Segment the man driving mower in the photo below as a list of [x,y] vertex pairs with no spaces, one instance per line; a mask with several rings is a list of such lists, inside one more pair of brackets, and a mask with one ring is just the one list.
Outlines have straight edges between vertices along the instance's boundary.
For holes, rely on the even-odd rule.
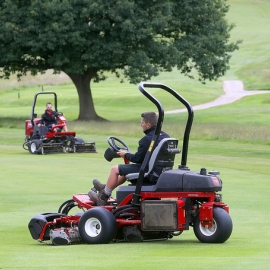
[[[151,142],[157,124],[158,118],[155,112],[146,112],[141,114],[141,122],[140,124],[145,135],[139,142],[139,144],[136,154],[131,154],[124,150],[117,152],[117,155],[133,163],[131,164],[120,164],[112,166],[106,185],[101,183],[99,180],[95,179],[93,181],[94,188],[88,192],[88,195],[92,201],[96,202],[97,205],[100,206],[106,205],[107,201],[110,197],[113,190],[117,187],[122,184],[126,181],[126,175],[133,173],[138,173],[140,170],[140,168]],[[165,138],[171,137],[165,132],[161,131],[158,142]]]
[[[58,128],[53,129],[58,123],[56,117],[60,114],[57,112],[52,110],[52,105],[49,101],[46,105],[46,109],[44,115],[43,113],[40,122],[39,120],[38,126],[44,125],[49,128],[47,129],[50,130],[54,130],[54,132],[58,132],[59,131]],[[67,132],[68,132],[68,130],[66,124],[63,127],[64,131]]]

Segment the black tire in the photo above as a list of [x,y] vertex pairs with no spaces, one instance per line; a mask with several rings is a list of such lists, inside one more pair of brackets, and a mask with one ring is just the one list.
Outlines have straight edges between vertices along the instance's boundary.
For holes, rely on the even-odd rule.
[[95,207],[85,212],[80,219],[78,226],[79,232],[82,239],[85,243],[90,244],[106,244],[112,241],[116,233],[117,223],[116,225],[116,220],[114,216],[111,212],[104,208],[99,207]]
[[214,207],[213,212],[213,225],[212,227],[208,229],[203,227],[199,219],[199,214],[196,216],[193,229],[196,236],[198,240],[204,243],[222,243],[226,241],[230,236],[231,235],[233,226],[231,218],[229,214],[223,209],[219,207]]
[[32,154],[41,154],[41,150],[39,149],[41,142],[41,140],[31,140],[33,141],[29,142],[28,147],[29,152]]
[[76,145],[79,146],[80,145],[84,145],[84,140],[81,138],[74,138],[74,143],[71,149],[72,150],[68,152],[71,152],[76,153],[77,152]]
[[75,145],[78,144],[84,144],[84,140],[81,138],[74,138],[74,141]]

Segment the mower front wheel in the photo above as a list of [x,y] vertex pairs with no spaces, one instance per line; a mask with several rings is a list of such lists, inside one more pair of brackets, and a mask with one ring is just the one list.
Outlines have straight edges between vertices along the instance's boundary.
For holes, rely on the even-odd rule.
[[41,142],[40,140],[33,140],[29,143],[28,148],[30,153],[33,154],[41,154],[41,150],[39,149]]
[[116,225],[116,220],[114,216],[111,212],[104,208],[99,207],[95,207],[85,212],[80,219],[78,226],[79,231],[80,235],[85,243],[90,244],[106,244],[112,241],[116,233],[117,223]]
[[198,240],[204,243],[222,243],[226,241],[230,236],[231,235],[233,226],[231,218],[229,214],[223,209],[219,207],[215,207],[213,210],[213,224],[211,228],[207,228],[202,226],[201,222],[199,219],[199,214],[196,216],[193,229],[196,236]]

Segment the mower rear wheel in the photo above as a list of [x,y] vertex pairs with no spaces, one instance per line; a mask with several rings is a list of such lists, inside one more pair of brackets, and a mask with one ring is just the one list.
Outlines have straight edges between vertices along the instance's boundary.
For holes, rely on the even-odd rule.
[[84,144],[84,140],[81,138],[74,138],[74,143],[72,147],[70,148],[69,149],[70,154],[72,152],[76,153],[76,145],[83,145]]
[[104,208],[99,207],[95,207],[85,212],[80,219],[78,226],[79,232],[82,239],[85,243],[90,244],[106,244],[112,241],[115,235],[117,226],[115,217],[111,212]]
[[195,234],[199,241],[203,242],[204,243],[222,243],[226,241],[230,236],[231,235],[233,226],[231,218],[229,214],[223,209],[219,207],[214,207],[213,212],[213,224],[211,228],[207,228],[203,227],[199,219],[199,214],[196,216],[193,229]]
[[32,140],[29,144],[28,148],[30,153],[33,154],[41,154],[41,149],[40,151],[39,147],[41,143],[41,141],[39,140]]
[[74,138],[74,143],[77,144],[84,144],[84,140],[81,138]]

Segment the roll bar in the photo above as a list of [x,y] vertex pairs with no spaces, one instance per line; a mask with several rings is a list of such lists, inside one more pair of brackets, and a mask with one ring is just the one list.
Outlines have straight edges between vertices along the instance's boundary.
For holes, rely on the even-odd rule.
[[187,159],[189,138],[194,116],[193,108],[181,95],[171,88],[163,84],[151,82],[141,82],[138,86],[138,88],[141,92],[144,95],[153,103],[156,105],[158,112],[158,120],[154,135],[153,134],[152,140],[139,172],[139,176],[137,182],[135,192],[133,195],[132,202],[134,204],[140,204],[140,198],[141,198],[140,194],[145,172],[149,161],[153,151],[158,141],[159,135],[162,127],[164,116],[164,110],[161,103],[152,95],[144,88],[159,88],[164,90],[168,92],[178,100],[186,107],[188,114],[188,118],[186,124],[183,141],[182,152],[181,165],[179,165],[179,169],[183,169],[188,170],[187,163]]
[[34,118],[36,118],[35,115],[35,111],[34,113],[36,102],[38,95],[43,94],[53,94],[54,96],[54,105],[56,113],[57,111],[57,94],[54,92],[37,92],[34,97],[34,99],[32,104],[31,117],[31,122],[33,127],[34,125]]

